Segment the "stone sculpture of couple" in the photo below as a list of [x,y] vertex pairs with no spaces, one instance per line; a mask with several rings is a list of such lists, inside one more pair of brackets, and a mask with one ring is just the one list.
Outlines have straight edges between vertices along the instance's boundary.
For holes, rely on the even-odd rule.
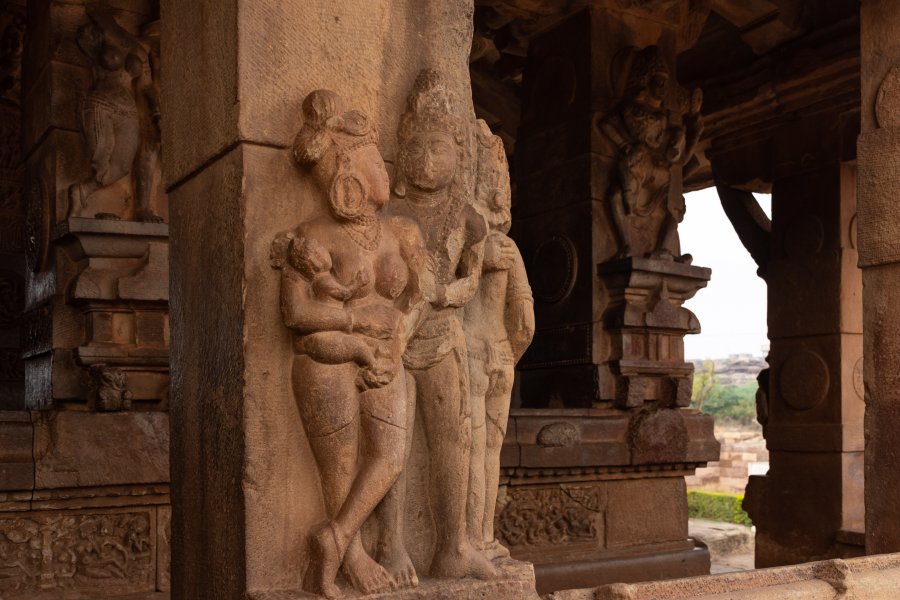
[[[436,530],[436,546],[428,574],[437,578],[492,578],[496,572],[489,559],[503,554],[493,537],[493,506],[499,474],[499,448],[505,429],[514,364],[529,342],[534,323],[530,293],[519,253],[505,234],[510,219],[508,174],[500,141],[482,128],[474,145],[471,126],[453,113],[452,96],[438,73],[428,70],[419,73],[398,129],[399,149],[394,199],[372,126],[361,112],[347,111],[338,95],[324,89],[309,93],[303,104],[303,125],[293,145],[299,166],[308,170],[328,201],[329,212],[278,236],[273,244],[273,265],[281,270],[281,314],[294,339],[293,386],[298,409],[318,467],[328,520],[309,533],[309,562],[303,583],[304,590],[331,598],[341,596],[336,580],[339,569],[359,592],[370,593],[415,586],[419,580],[404,544],[405,483],[402,474],[409,458],[414,418],[421,418],[430,456],[430,499]],[[363,547],[358,531],[369,517],[378,521],[374,560]],[[481,333],[467,336],[477,350],[469,355],[464,322]],[[472,201],[473,189],[493,228],[492,232]],[[483,165],[475,169],[476,148],[482,148]],[[471,395],[469,370],[476,389]]]

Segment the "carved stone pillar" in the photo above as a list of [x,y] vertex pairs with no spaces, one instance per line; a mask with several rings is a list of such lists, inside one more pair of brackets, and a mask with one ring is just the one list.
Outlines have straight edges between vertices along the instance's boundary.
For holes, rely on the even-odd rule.
[[[863,528],[863,479],[862,296],[861,275],[857,266],[855,164],[839,162],[841,149],[839,119],[830,114],[799,127],[785,127],[775,144],[782,146],[773,189],[773,212],[770,260],[764,268],[768,285],[768,317],[770,345],[768,386],[759,407],[771,463],[765,476],[751,476],[744,505],[756,527],[756,566],[762,568],[826,558],[858,556],[864,551],[860,545]],[[804,139],[804,152],[789,140]],[[800,156],[806,156],[807,167],[802,166]],[[815,167],[814,160],[827,163]]]
[[[303,597],[304,572],[328,566],[311,544],[329,545],[328,531],[314,526],[339,519],[324,502],[321,470],[348,456],[323,450],[335,432],[308,403],[298,407],[307,380],[325,371],[297,370],[316,360],[310,347],[296,347],[294,313],[280,310],[282,274],[272,267],[273,238],[304,222],[315,228],[314,217],[345,220],[310,171],[296,165],[295,156],[336,178],[334,156],[315,153],[339,137],[348,152],[373,152],[371,124],[378,133],[378,149],[387,162],[395,162],[400,115],[421,110],[443,119],[443,148],[456,158],[458,145],[467,143],[463,130],[447,129],[449,123],[474,123],[468,68],[473,6],[470,0],[359,0],[286,3],[278,0],[163,0],[164,64],[167,75],[163,106],[165,172],[172,209],[172,372],[173,484],[173,599],[212,597],[223,600]],[[533,574],[530,565],[508,560],[493,580],[438,580],[428,575],[435,535],[428,483],[428,458],[418,417],[407,470],[406,543],[420,586],[372,597],[533,598]],[[370,401],[363,416],[357,407],[344,436],[398,425],[388,403]],[[442,77],[425,76],[422,85],[432,83],[455,101],[406,100],[420,69],[431,68]],[[428,370],[430,352],[446,352],[439,326],[424,334],[416,349],[426,357],[415,369]],[[353,321],[342,331],[313,329],[309,344],[320,334],[334,340],[360,343]],[[329,390],[355,386],[353,364],[333,358],[331,368],[344,369]],[[419,406],[439,401],[423,376]],[[453,229],[439,243],[459,244],[469,230]],[[351,493],[358,499],[384,483],[375,479]],[[352,390],[333,407],[338,413],[357,400]],[[342,130],[332,138],[311,138],[310,130]],[[463,155],[458,166],[475,174],[474,164]],[[339,113],[337,97],[359,113]],[[370,463],[396,468],[396,457]],[[311,443],[305,432],[326,429]],[[406,117],[406,136],[419,130]],[[358,236],[345,249],[367,246]],[[464,377],[441,384],[458,388]],[[334,505],[334,487],[328,488],[328,503]],[[397,390],[393,379],[380,390]],[[297,311],[297,320],[307,318],[306,308]],[[447,439],[461,433],[448,426]],[[442,324],[451,310],[431,322]],[[419,146],[415,161],[428,154]],[[388,449],[402,455],[399,442]],[[326,343],[323,352],[340,350]],[[415,181],[405,188],[412,196]]]
[[509,478],[497,524],[513,554],[535,562],[539,591],[612,582],[683,576],[709,572],[708,554],[688,539],[684,476],[719,456],[710,418],[689,408],[693,367],[683,359],[683,335],[699,332],[699,322],[682,304],[708,283],[710,270],[692,265],[678,245],[677,226],[683,212],[682,171],[691,167],[693,147],[702,127],[699,117],[700,96],[678,87],[673,71],[679,24],[676,4],[663,2],[649,8],[623,7],[622,3],[600,2],[530,42],[524,77],[523,115],[516,143],[517,195],[513,236],[521,247],[535,295],[536,335],[520,364],[522,408],[514,412],[503,465]]
[[894,298],[900,286],[900,253],[897,242],[900,225],[900,207],[896,200],[900,191],[896,174],[900,158],[900,53],[894,32],[900,24],[900,14],[895,3],[885,0],[871,0],[861,5],[862,132],[858,140],[859,263],[863,270],[865,415],[865,481],[866,552],[873,553],[900,552],[900,506],[896,501],[900,485],[900,455],[897,451],[898,441],[900,390],[897,385],[897,358],[900,354],[900,311]]

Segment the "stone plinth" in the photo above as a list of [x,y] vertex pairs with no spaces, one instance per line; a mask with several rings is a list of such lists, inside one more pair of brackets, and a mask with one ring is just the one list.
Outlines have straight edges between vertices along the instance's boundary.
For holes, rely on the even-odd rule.
[[684,477],[718,457],[719,445],[713,435],[713,418],[688,409],[642,410],[591,409],[519,410],[512,413],[502,456],[503,478],[496,522],[497,534],[515,557],[534,563],[539,593],[619,581],[637,581],[709,573],[709,553],[688,538],[686,495]]
[[[498,577],[490,581],[480,581],[472,579],[453,581],[443,581],[424,578],[416,588],[378,594],[360,595],[351,588],[343,587],[344,598],[374,600],[537,600],[538,596],[535,591],[534,568],[529,564],[509,559],[505,559],[495,564],[498,570]],[[251,594],[250,600],[309,600],[320,597],[297,590],[276,590]]]
[[640,584],[613,584],[596,588],[561,591],[548,596],[548,600],[677,600],[685,599],[708,600],[768,600],[774,598],[795,598],[809,600],[830,600],[834,598],[865,598],[869,600],[893,600],[897,595],[897,587],[900,582],[900,555],[889,554],[845,560],[840,559],[807,563],[801,565]]

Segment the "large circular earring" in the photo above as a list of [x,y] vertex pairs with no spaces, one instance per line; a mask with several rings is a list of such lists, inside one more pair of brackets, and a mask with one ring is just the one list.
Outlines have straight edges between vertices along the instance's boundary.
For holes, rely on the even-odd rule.
[[360,216],[364,213],[368,196],[368,189],[366,185],[360,178],[353,174],[339,174],[335,178],[331,186],[330,201],[331,209],[336,217],[346,220],[352,220]]

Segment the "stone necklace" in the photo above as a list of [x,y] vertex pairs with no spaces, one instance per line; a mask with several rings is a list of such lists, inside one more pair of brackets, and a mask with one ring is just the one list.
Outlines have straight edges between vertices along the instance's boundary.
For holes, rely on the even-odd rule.
[[461,202],[458,196],[451,193],[450,197],[444,203],[444,209],[440,211],[441,200],[419,205],[412,201],[407,197],[405,201],[410,211],[423,227],[430,253],[438,262],[437,276],[440,280],[444,281],[449,277],[450,258],[447,254],[446,243],[456,223],[455,216],[461,207]]
[[350,221],[341,222],[341,226],[351,240],[360,247],[370,252],[374,251],[379,247],[382,236],[382,228],[380,220],[374,215],[363,215]]

